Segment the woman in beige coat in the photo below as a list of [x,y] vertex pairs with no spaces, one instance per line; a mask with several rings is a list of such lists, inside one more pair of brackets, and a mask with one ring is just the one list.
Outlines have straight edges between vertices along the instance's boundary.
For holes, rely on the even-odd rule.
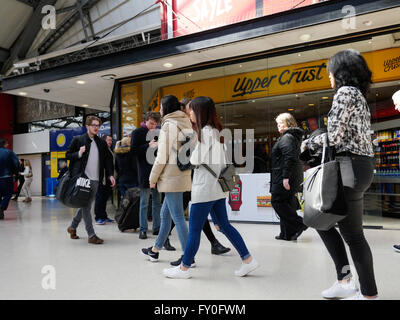
[[149,179],[151,189],[157,186],[158,192],[165,192],[165,198],[161,210],[161,224],[158,236],[153,247],[142,249],[142,253],[148,257],[153,262],[158,261],[159,252],[162,248],[169,234],[171,227],[171,217],[175,224],[183,252],[185,248],[188,235],[188,228],[184,217],[183,200],[183,192],[191,191],[191,170],[181,171],[177,165],[177,155],[184,137],[193,133],[191,122],[183,111],[181,111],[181,104],[174,95],[169,95],[162,98],[160,112],[162,117],[162,125],[158,141],[158,146],[157,155]]

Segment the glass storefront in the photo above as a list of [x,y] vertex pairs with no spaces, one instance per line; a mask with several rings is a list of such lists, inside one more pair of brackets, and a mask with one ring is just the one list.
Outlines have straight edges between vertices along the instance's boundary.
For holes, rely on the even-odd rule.
[[[272,147],[279,136],[275,121],[277,115],[284,112],[291,112],[307,135],[317,128],[326,127],[327,115],[331,107],[334,92],[330,87],[326,66],[329,57],[341,50],[352,48],[362,52],[373,72],[373,83],[368,98],[372,119],[372,137],[377,141],[376,152],[377,164],[374,182],[365,198],[365,225],[380,226],[400,228],[400,115],[394,109],[391,97],[394,92],[400,89],[400,48],[389,48],[387,42],[390,35],[360,41],[347,45],[334,46],[283,55],[178,74],[144,81],[121,84],[121,127],[125,136],[141,122],[141,116],[137,113],[151,110],[158,111],[160,99],[163,95],[173,94],[180,99],[185,97],[192,98],[203,95],[211,97],[216,104],[219,116],[226,129],[242,129],[242,137],[234,137],[232,143],[242,145],[242,150],[246,150],[246,144],[249,140],[246,136],[246,129],[254,129],[254,136],[250,142],[254,144],[254,167],[250,172],[242,165],[244,173],[270,173],[269,158]],[[128,112],[134,114],[133,121],[127,121]]]

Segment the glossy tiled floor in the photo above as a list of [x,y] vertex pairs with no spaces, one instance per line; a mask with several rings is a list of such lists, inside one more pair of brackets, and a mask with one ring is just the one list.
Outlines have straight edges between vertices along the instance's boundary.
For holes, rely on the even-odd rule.
[[[209,243],[204,235],[196,260],[197,267],[192,270],[193,278],[189,280],[174,280],[163,278],[162,269],[181,255],[176,231],[172,233],[171,242],[178,250],[174,252],[161,251],[159,263],[151,263],[140,253],[140,249],[152,245],[156,237],[152,235],[146,240],[138,240],[138,233],[120,233],[114,223],[95,227],[97,234],[106,241],[103,245],[89,245],[83,223],[79,226],[78,233],[80,240],[71,240],[66,231],[73,215],[73,210],[62,206],[55,199],[35,198],[31,204],[11,202],[4,221],[0,221],[0,299],[183,299],[321,299],[320,292],[335,281],[334,266],[315,230],[308,229],[297,242],[284,242],[273,239],[279,230],[279,225],[257,224],[234,224],[244,238],[250,251],[262,266],[251,275],[244,278],[235,277],[233,273],[241,262],[235,250],[223,256],[211,255]],[[378,288],[382,299],[400,299],[400,279],[399,275],[400,255],[392,250],[392,245],[400,242],[400,230],[374,230],[366,229],[366,236],[373,251]],[[51,273],[42,267],[52,265],[55,282],[49,282]],[[216,233],[218,239],[225,245],[230,245],[222,233]],[[42,284],[55,283],[55,289],[44,289]]]

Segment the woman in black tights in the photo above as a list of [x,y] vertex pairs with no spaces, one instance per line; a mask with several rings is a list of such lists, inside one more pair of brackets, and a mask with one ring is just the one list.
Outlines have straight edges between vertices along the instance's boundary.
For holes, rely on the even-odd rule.
[[[364,193],[372,182],[375,163],[370,133],[371,127],[371,118],[370,111],[366,98],[371,81],[372,74],[365,60],[359,52],[350,49],[342,51],[334,55],[329,61],[327,67],[332,88],[336,91],[331,109],[328,115],[327,133],[312,137],[303,142],[302,149],[308,149],[311,154],[320,153],[325,140],[328,133],[330,147],[334,146],[336,154],[336,159],[339,163],[344,190],[346,209],[346,217],[338,223],[340,234],[334,227],[327,231],[318,231],[334,262],[337,274],[337,280],[332,287],[322,292],[323,298],[343,298],[351,296],[347,299],[355,300],[378,299],[378,293],[375,281],[372,254],[363,232],[363,207]],[[350,267],[342,237],[348,245],[359,279],[361,289],[359,293],[355,282],[352,278]]]

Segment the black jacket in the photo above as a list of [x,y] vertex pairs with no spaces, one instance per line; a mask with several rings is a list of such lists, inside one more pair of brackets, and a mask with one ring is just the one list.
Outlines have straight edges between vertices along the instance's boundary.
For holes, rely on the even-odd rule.
[[[86,132],[85,134],[79,136],[75,136],[72,141],[66,153],[66,159],[70,161],[69,170],[72,176],[81,175],[85,170],[88,160],[90,149],[91,140]],[[99,151],[99,181],[102,182],[104,175],[104,171],[107,177],[113,176],[114,170],[112,155],[110,153],[107,145],[105,141],[101,139],[97,136],[93,137]],[[86,150],[83,154],[81,158],[79,158],[79,151],[82,146],[86,146]]]
[[[303,130],[297,127],[293,127],[286,130],[274,145],[271,152],[271,181],[270,190],[271,194],[275,194],[290,195],[301,191],[301,184],[303,181],[303,176],[302,165],[299,159],[300,149],[302,140]],[[283,185],[283,179],[287,178],[289,179],[290,190],[286,190]]]
[[149,130],[145,127],[141,127],[133,130],[131,137],[131,151],[132,161],[136,162],[137,166],[138,178],[138,183],[140,188],[150,188],[149,179],[153,164],[149,164],[146,159],[146,153],[149,146],[149,141],[146,140],[146,137]]
[[138,185],[137,178],[138,180],[137,169],[137,164],[132,159],[132,154],[130,151],[130,147],[125,148],[119,148],[114,150],[116,156],[115,167],[116,171],[118,175],[118,184],[131,184]]

